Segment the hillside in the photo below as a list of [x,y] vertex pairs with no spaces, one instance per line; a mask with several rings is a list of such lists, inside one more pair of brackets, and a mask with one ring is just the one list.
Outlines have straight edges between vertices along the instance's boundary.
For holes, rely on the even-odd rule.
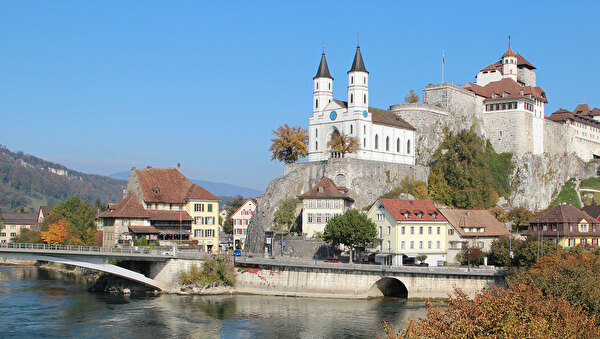
[[14,153],[4,146],[0,146],[0,205],[5,212],[15,212],[21,207],[31,207],[35,210],[41,205],[52,205],[76,195],[85,201],[94,202],[99,199],[103,202],[113,202],[121,200],[121,192],[126,183],[124,181],[98,175],[87,174],[71,170],[62,165],[46,161],[37,157],[20,152]]

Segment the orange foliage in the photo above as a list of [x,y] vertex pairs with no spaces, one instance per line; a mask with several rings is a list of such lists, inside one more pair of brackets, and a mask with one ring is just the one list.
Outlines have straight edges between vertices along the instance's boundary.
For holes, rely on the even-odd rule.
[[66,239],[72,237],[72,234],[68,230],[69,226],[69,222],[63,219],[59,219],[57,222],[50,225],[48,231],[41,232],[41,237],[46,243],[53,244],[60,244]]

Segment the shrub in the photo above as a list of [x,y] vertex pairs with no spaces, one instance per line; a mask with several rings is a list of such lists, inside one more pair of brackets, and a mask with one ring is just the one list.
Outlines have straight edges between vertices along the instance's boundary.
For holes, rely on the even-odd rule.
[[189,271],[184,271],[180,273],[179,279],[181,284],[193,284],[208,285],[216,283],[222,285],[233,286],[235,283],[236,277],[233,265],[232,263],[226,263],[223,257],[220,256],[215,259],[209,259],[204,261],[202,267],[198,267],[197,265],[193,264]]

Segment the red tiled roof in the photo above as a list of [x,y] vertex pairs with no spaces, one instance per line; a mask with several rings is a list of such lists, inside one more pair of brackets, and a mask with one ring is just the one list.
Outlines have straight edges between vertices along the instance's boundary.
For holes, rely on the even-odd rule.
[[[446,218],[442,215],[431,201],[427,200],[418,200],[398,199],[380,198],[379,200],[397,221],[423,221],[446,222]],[[405,214],[405,213],[408,213],[408,219]],[[421,212],[421,217],[417,216]]]
[[569,120],[577,121],[577,122],[598,128],[600,128],[600,121],[596,120],[589,115],[585,115],[575,114],[564,109],[559,109],[546,118],[547,119],[559,123],[565,123]]
[[17,214],[9,213],[1,213],[0,218],[5,224],[10,225],[35,225],[38,220],[38,214],[28,213],[15,213]]
[[[529,222],[530,226],[522,235],[535,235],[539,232],[533,230],[532,226],[553,225],[558,225],[559,236],[600,236],[600,222],[585,212],[567,204],[559,204],[530,221]],[[586,220],[590,226],[588,232],[581,232],[575,227],[571,230],[564,225],[576,225],[583,220]],[[553,228],[549,228],[545,231],[540,230],[543,234],[547,234]]]
[[[463,237],[467,237],[471,236],[476,237],[489,237],[509,235],[509,232],[504,225],[497,220],[488,210],[476,210],[454,209],[440,209],[440,212],[446,217],[448,221],[459,234]],[[464,228],[479,229],[483,228],[483,232],[466,232]]]
[[[368,111],[372,116],[372,121],[374,124],[387,125],[398,127],[409,130],[416,130],[414,127],[394,113],[390,111],[376,108],[372,107],[368,107]],[[343,108],[348,108],[347,101],[333,100],[335,102]]]
[[353,199],[349,198],[346,194],[339,190],[343,190],[345,193],[345,188],[335,186],[333,182],[327,177],[323,177],[320,181],[307,192],[297,197],[301,199],[310,198],[341,198],[353,201]]
[[236,209],[232,215],[232,216],[236,215],[238,211],[239,211],[245,206],[248,201],[252,201],[253,202],[255,206],[257,206],[257,202],[256,199],[252,198],[248,198],[242,205],[239,206],[237,210]]
[[502,57],[503,57],[514,56],[512,57],[516,56],[516,54],[512,49],[510,45],[510,43],[507,50],[505,53],[504,53]]
[[176,168],[146,168],[148,169],[136,170],[138,178],[143,194],[143,198],[145,202],[159,203],[175,203],[182,204],[187,202],[187,199],[195,199],[218,200],[220,199],[200,186],[192,183],[182,174]]
[[149,215],[149,219],[154,221],[158,220],[165,221],[179,221],[181,216],[181,221],[193,221],[193,218],[185,211],[173,211],[151,210],[147,210]]
[[581,104],[577,105],[573,112],[575,114],[588,114],[592,111],[591,110],[588,104]]
[[159,234],[159,230],[152,226],[130,226],[128,227],[131,233],[140,234]]
[[600,110],[599,108],[596,108],[592,109],[592,110],[589,115],[593,117],[598,116],[600,115]]
[[135,194],[131,194],[117,204],[109,204],[109,210],[102,213],[97,217],[101,218],[148,218],[149,216],[148,211],[145,210]]
[[[527,60],[519,54],[518,53],[516,54],[517,60],[517,66],[521,66],[532,70],[537,68],[534,66]],[[480,70],[481,71],[485,71],[496,70],[501,71],[502,66],[502,62],[501,61],[497,61],[496,63],[491,64]]]
[[49,215],[53,208],[53,206],[40,206],[40,209],[42,213],[43,217],[47,217]]
[[[487,99],[483,101],[514,99],[519,99],[523,98],[527,99],[536,98],[544,102],[547,102],[545,93],[541,87],[522,86],[510,78],[504,78],[498,81],[491,82],[484,86],[480,86],[476,84],[468,82],[465,88]],[[507,95],[502,98],[503,93]]]
[[207,200],[215,200],[217,201],[221,199],[219,198],[208,191],[201,186],[197,184],[193,184],[188,193],[186,200],[192,199]]

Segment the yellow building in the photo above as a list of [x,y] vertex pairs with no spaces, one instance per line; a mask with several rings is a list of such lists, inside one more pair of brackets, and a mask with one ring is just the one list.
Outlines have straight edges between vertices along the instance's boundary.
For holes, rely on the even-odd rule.
[[194,185],[193,192],[187,200],[185,210],[193,219],[191,227],[191,239],[196,241],[204,248],[207,253],[218,251],[219,247],[219,198],[210,193],[199,185]]
[[428,256],[423,262],[433,266],[443,265],[446,260],[448,224],[446,218],[442,215],[431,201],[423,200],[389,199],[379,198],[366,214],[376,225],[378,233],[377,239],[367,250],[379,252],[383,263],[395,265],[402,265],[404,261],[414,262],[416,257],[422,255]]

